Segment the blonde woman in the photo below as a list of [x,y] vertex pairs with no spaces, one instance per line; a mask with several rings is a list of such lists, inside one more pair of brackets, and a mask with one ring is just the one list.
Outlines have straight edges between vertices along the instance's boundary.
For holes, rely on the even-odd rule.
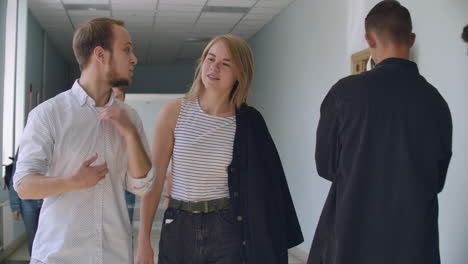
[[209,42],[200,59],[191,89],[183,99],[172,101],[163,107],[157,121],[153,149],[153,161],[157,170],[156,181],[151,191],[142,200],[140,231],[138,239],[137,263],[153,263],[154,257],[150,242],[150,233],[155,212],[159,203],[169,162],[172,158],[172,184],[169,203],[163,219],[158,260],[158,264],[193,263],[237,264],[242,263],[287,263],[287,249],[302,242],[303,238],[278,154],[261,114],[245,103],[253,77],[253,56],[250,48],[245,41],[235,35],[220,35]]

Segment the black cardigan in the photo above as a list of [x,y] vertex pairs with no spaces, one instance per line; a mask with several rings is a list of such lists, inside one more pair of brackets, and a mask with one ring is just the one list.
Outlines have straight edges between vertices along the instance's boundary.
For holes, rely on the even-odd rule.
[[264,120],[260,113],[252,107],[244,105],[237,110],[236,117],[236,132],[234,141],[233,158],[232,162],[228,169],[228,176],[229,190],[236,221],[242,222],[244,239],[243,248],[245,263],[252,264],[273,264],[288,263],[288,257],[287,249],[295,246],[303,242],[303,237],[278,153]]

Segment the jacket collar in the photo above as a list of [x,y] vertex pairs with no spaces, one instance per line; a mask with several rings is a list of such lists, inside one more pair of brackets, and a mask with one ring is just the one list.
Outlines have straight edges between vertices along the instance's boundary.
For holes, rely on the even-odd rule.
[[406,67],[409,69],[415,70],[418,71],[418,69],[417,64],[411,61],[406,59],[396,58],[389,58],[385,59],[376,65],[376,68],[389,65],[397,65],[401,67]]

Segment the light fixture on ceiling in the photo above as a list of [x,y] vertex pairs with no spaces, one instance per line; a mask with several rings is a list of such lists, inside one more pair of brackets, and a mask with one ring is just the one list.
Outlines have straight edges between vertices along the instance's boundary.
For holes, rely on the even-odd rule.
[[186,39],[185,38],[185,42],[194,43],[199,43],[208,42],[212,39],[210,38],[200,38],[190,37]]
[[64,4],[64,8],[67,10],[77,10],[96,11],[109,11],[110,9],[109,5],[107,4]]
[[204,8],[203,6],[202,12],[219,13],[247,13],[249,12],[251,8],[249,7],[239,7],[221,6],[205,6]]

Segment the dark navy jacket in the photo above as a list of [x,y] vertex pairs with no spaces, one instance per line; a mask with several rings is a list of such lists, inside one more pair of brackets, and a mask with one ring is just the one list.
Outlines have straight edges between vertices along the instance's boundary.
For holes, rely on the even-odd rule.
[[317,130],[316,161],[318,174],[333,183],[319,222],[309,257],[309,264],[440,264],[438,229],[438,194],[443,188],[452,152],[452,122],[448,105],[436,89],[421,76],[415,63],[404,59],[390,58],[381,62],[371,71],[347,77],[335,84],[322,103],[320,123]]
[[289,190],[279,155],[263,118],[257,110],[247,105],[244,105],[237,110],[236,119],[236,132],[234,141],[233,158],[232,162],[228,169],[229,190],[236,221],[242,222],[244,239],[243,249],[246,264],[288,264],[288,254],[287,249],[295,246],[303,242],[303,237]]

